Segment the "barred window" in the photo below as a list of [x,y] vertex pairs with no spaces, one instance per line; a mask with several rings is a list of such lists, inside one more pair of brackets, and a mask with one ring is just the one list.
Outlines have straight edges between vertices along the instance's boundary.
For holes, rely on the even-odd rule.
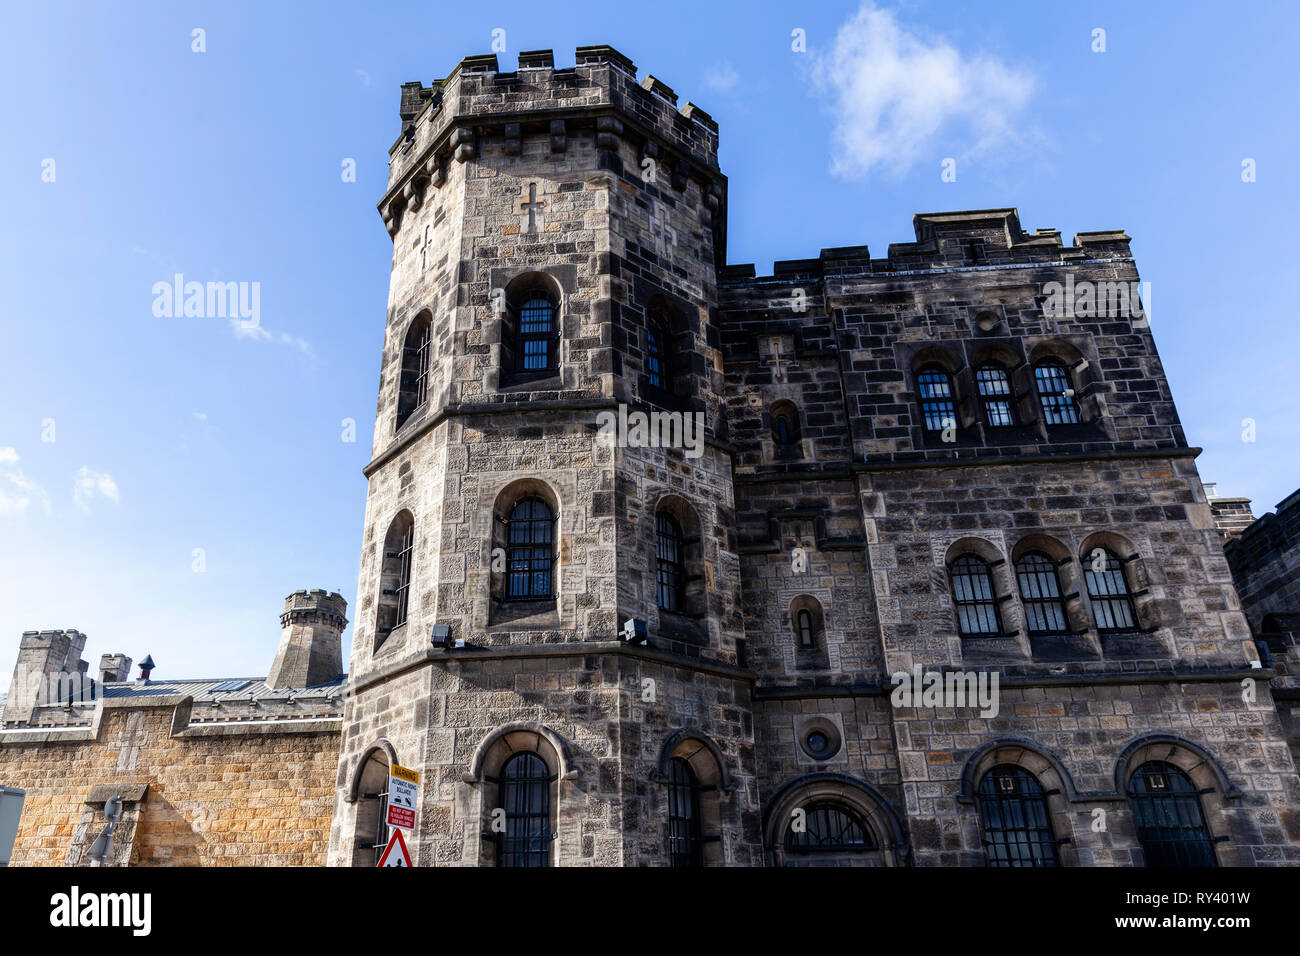
[[375,651],[393,630],[405,624],[408,618],[409,600],[413,571],[414,545],[414,521],[409,511],[402,510],[392,521],[385,536],[380,571],[380,592],[376,610]]
[[1062,635],[1069,633],[1069,629],[1056,565],[1044,552],[1028,552],[1016,562],[1017,579],[1030,636]]
[[552,837],[550,826],[550,776],[545,762],[536,754],[522,751],[509,758],[501,770],[499,807],[504,810],[504,830],[498,835],[497,862],[500,867],[545,867],[549,865],[549,854]]
[[519,371],[545,370],[554,367],[556,331],[555,326],[555,305],[551,300],[541,295],[534,294],[525,300],[520,310],[516,354]]
[[1119,633],[1137,630],[1137,616],[1122,563],[1112,551],[1104,549],[1104,560],[1094,560],[1092,554],[1085,558],[1085,577],[1096,626],[1101,633]]
[[400,429],[413,413],[427,402],[431,344],[431,321],[426,312],[412,322],[405,338],[401,362],[396,427]]
[[674,867],[698,867],[702,865],[702,842],[700,832],[699,783],[687,761],[679,757],[673,757],[669,763],[668,797],[669,845],[670,864]]
[[398,546],[399,578],[396,590],[396,615],[393,627],[402,626],[407,620],[413,550],[414,529],[413,523],[407,526]]
[[797,853],[860,852],[874,850],[877,846],[870,828],[856,812],[844,805],[822,801],[805,808],[802,831],[798,828],[799,817],[795,814],[786,835],[786,848],[788,852]]
[[685,576],[684,563],[684,540],[680,525],[673,516],[661,511],[656,517],[657,602],[659,607],[670,612],[680,613],[683,609]]
[[976,371],[976,381],[986,423],[989,427],[1008,427],[1015,424],[1013,409],[1013,396],[1008,375],[1005,369],[994,365],[984,365]]
[[671,390],[670,339],[666,324],[660,319],[652,317],[646,329],[646,368],[647,380],[651,386],[667,391]]
[[1002,633],[998,604],[989,567],[984,560],[973,554],[964,554],[956,559],[951,566],[952,593],[957,610],[960,634],[969,636],[996,635]]
[[921,371],[918,376],[918,386],[921,403],[924,426],[927,431],[940,431],[957,425],[957,421],[952,384],[947,372],[935,365]]
[[815,647],[815,633],[812,615],[808,609],[800,609],[797,614],[797,626],[800,646],[806,649]]
[[1016,765],[998,765],[984,775],[977,790],[986,859],[990,867],[1057,867],[1059,863],[1045,794],[1033,775]]
[[507,544],[508,598],[522,600],[546,599],[552,596],[554,517],[550,507],[538,497],[525,497],[515,504],[507,519]]
[[1159,761],[1150,761],[1138,767],[1130,777],[1128,793],[1147,867],[1213,867],[1217,865],[1213,844],[1204,816],[1197,788],[1186,774],[1174,765]]
[[1044,362],[1035,366],[1035,380],[1043,415],[1044,422],[1049,425],[1074,424],[1079,422],[1078,409],[1073,397],[1070,377],[1065,367],[1060,362]]

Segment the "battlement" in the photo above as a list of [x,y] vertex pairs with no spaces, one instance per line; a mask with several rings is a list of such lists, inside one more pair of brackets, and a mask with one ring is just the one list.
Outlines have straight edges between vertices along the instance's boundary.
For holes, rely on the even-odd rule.
[[1072,246],[1064,246],[1058,229],[1040,228],[1029,234],[1021,226],[1016,208],[915,214],[913,218],[915,241],[890,244],[885,258],[872,258],[866,245],[823,249],[817,258],[775,261],[771,276],[758,276],[753,264],[728,265],[718,274],[721,284],[742,284],[751,280],[818,279],[841,276],[894,274],[921,271],[1023,265],[1054,265],[1093,260],[1131,260],[1130,239],[1122,230],[1107,230],[1076,233]]
[[629,142],[680,176],[692,176],[719,194],[721,178],[717,163],[718,125],[710,115],[690,101],[679,107],[677,94],[662,80],[649,74],[639,83],[634,62],[610,46],[579,46],[574,67],[555,68],[552,50],[520,52],[516,72],[502,72],[495,54],[464,57],[447,76],[426,86],[417,81],[402,85],[399,106],[403,131],[390,150],[390,185],[378,208],[392,233],[405,208],[418,208],[425,185],[442,186],[448,163],[475,159],[482,143],[502,141],[505,153],[517,155],[525,138],[541,137],[551,153],[565,153],[572,135],[594,136],[597,150],[616,150],[621,139]]

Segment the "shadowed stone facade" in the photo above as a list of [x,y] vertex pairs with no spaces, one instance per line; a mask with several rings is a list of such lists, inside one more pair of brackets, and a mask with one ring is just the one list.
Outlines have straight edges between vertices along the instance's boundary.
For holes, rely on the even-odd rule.
[[[1300,785],[1218,537],[1137,293],[1138,274],[1122,231],[1082,233],[1066,246],[1056,230],[1023,231],[1014,209],[916,216],[916,241],[892,245],[883,259],[858,246],[776,265],[773,276],[725,263],[726,181],[716,165],[717,126],[610,47],[579,47],[575,68],[556,69],[549,50],[520,54],[518,71],[502,72],[494,56],[468,57],[445,80],[404,86],[388,189],[378,208],[395,244],[352,655],[330,863],[371,863],[376,815],[362,779],[379,780],[388,760],[421,771],[421,811],[411,846],[419,865],[494,865],[501,836],[492,827],[510,757],[532,752],[545,764],[548,865],[668,865],[671,776],[681,756],[695,774],[702,864],[984,865],[980,783],[991,768],[1019,767],[1039,781],[1062,865],[1142,865],[1146,860],[1128,794],[1138,768],[1152,759],[1180,769],[1196,788],[1217,862],[1252,866],[1300,860]],[[510,600],[518,579],[499,568],[518,501],[540,501],[554,518],[552,588],[546,600]],[[914,669],[997,673],[1002,691],[996,717],[969,707],[893,707],[891,675]],[[703,452],[601,441],[597,416],[622,404],[633,410],[704,413]],[[949,568],[967,552],[986,562],[998,611],[995,633],[961,634]],[[1032,551],[1057,568],[1064,625],[1041,635],[1025,617],[1016,563]],[[816,854],[789,834],[792,818],[830,806],[868,835]],[[1132,607],[1129,626],[1098,628],[1089,568],[1111,553]],[[680,525],[685,579],[680,607],[657,591],[657,522],[664,513]],[[552,302],[556,332],[545,368],[521,368],[530,296]],[[948,376],[951,428],[926,428],[919,375],[936,368]],[[1006,371],[1006,422],[991,424],[975,372],[991,363]],[[1038,394],[1042,367],[1057,366],[1075,421],[1054,423]],[[1052,283],[1098,291],[1064,312],[1048,307]],[[628,620],[645,622],[645,644],[619,639]],[[409,581],[402,624],[390,610]]]

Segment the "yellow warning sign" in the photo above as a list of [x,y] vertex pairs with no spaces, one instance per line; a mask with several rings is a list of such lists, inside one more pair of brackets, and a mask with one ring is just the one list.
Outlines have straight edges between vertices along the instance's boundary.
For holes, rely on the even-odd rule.
[[419,775],[417,771],[410,770],[395,764],[390,764],[390,776],[395,777],[413,784],[418,784],[419,780]]

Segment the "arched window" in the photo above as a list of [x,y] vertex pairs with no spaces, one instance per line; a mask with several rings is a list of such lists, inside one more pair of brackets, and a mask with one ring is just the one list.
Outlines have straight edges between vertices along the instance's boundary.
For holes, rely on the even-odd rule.
[[649,385],[664,391],[672,391],[671,354],[671,340],[666,322],[657,313],[652,313],[645,330],[646,342],[646,374]]
[[1069,630],[1056,564],[1043,552],[1031,551],[1022,556],[1016,563],[1016,574],[1030,636],[1047,636],[1068,634]]
[[813,616],[807,608],[798,610],[796,617],[797,631],[799,639],[799,646],[804,649],[813,649],[816,645],[816,633],[814,627]]
[[997,765],[984,775],[977,790],[986,859],[990,867],[1057,867],[1059,863],[1045,795],[1036,778],[1024,769],[1014,765]]
[[555,348],[556,336],[555,304],[547,297],[539,293],[534,293],[527,296],[520,307],[516,348],[517,366],[518,371],[533,371],[549,369],[555,367]]
[[1097,549],[1085,557],[1085,579],[1092,606],[1095,623],[1100,633],[1121,633],[1137,630],[1137,615],[1122,564],[1114,553],[1107,549]]
[[986,365],[979,368],[976,373],[976,382],[986,424],[990,427],[1008,427],[1015,424],[1013,409],[1013,396],[1008,375],[1004,368],[994,365]]
[[700,833],[700,820],[699,783],[688,762],[680,757],[674,757],[669,760],[668,783],[669,856],[671,867],[698,867],[702,865],[702,843]]
[[396,424],[398,430],[414,412],[424,405],[427,399],[431,344],[431,322],[428,313],[422,313],[411,325],[407,333],[402,354]]
[[540,600],[552,597],[554,517],[550,507],[539,498],[530,496],[517,501],[507,517],[507,598],[519,600]]
[[996,635],[1001,634],[1001,623],[995,591],[989,566],[984,560],[974,554],[963,554],[955,560],[951,566],[952,595],[957,609],[960,634],[969,636]]
[[679,613],[683,611],[685,594],[684,543],[681,527],[675,518],[666,512],[659,512],[656,516],[657,603],[660,608],[672,612]]
[[918,386],[921,403],[924,426],[927,431],[940,431],[958,426],[954,400],[954,392],[950,378],[947,372],[938,366],[929,366],[921,371],[918,376]]
[[353,866],[376,866],[391,836],[391,829],[387,823],[388,787],[390,767],[385,751],[375,749],[365,757],[360,774],[357,796],[356,836],[353,855]]
[[502,768],[499,786],[499,807],[504,810],[504,829],[498,836],[497,865],[504,867],[548,867],[552,835],[550,831],[550,775],[544,761],[536,753],[520,752],[509,758]]
[[1139,840],[1143,848],[1147,867],[1163,867],[1216,866],[1217,862],[1197,789],[1187,775],[1174,765],[1159,761],[1150,761],[1141,765],[1129,778],[1128,795],[1134,814]]
[[1035,379],[1044,421],[1048,425],[1078,424],[1079,420],[1078,408],[1074,400],[1070,377],[1063,364],[1053,361],[1039,363],[1035,368]]
[[414,521],[409,511],[402,511],[393,520],[385,537],[380,576],[380,593],[377,610],[375,649],[386,639],[390,632],[407,623],[414,551]]
[[862,852],[876,849],[876,843],[870,828],[855,811],[841,804],[822,801],[805,808],[800,829],[800,816],[794,813],[786,836],[786,851],[792,853],[829,853]]

